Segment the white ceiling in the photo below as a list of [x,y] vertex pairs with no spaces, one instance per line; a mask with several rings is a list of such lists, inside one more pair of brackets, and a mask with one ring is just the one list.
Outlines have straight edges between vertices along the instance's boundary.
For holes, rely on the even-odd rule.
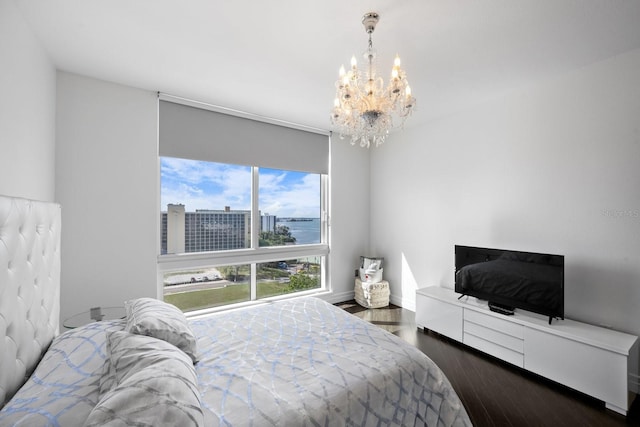
[[379,72],[387,79],[396,52],[400,55],[419,108],[407,125],[420,123],[592,63],[640,47],[640,0],[372,0],[368,1],[326,0],[273,0],[14,0],[58,69],[179,96],[260,115],[329,130],[329,117],[339,65],[348,63],[353,54],[359,57],[366,47],[367,37],[360,20],[365,12],[376,11],[382,16],[372,38],[379,57]]

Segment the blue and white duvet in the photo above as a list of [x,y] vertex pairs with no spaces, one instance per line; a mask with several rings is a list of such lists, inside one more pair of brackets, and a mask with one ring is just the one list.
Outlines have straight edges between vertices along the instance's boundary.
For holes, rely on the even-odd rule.
[[[374,426],[471,426],[463,406],[442,371],[420,351],[391,334],[317,298],[300,298],[217,314],[189,321],[197,338],[198,356],[196,368],[206,426],[339,426],[343,425]],[[58,336],[30,379],[0,413],[0,425],[46,426],[81,426],[98,400],[98,389],[105,358],[105,330],[123,330],[124,321],[93,323]]]
[[203,409],[209,412],[211,425],[298,426],[339,426],[343,425],[374,426],[456,426],[471,425],[465,410],[456,394],[440,369],[424,354],[398,337],[317,298],[304,298],[270,304],[247,310],[240,310],[192,321],[191,325],[198,339],[199,359],[196,369],[203,398]]
[[22,426],[26,427],[45,426],[82,426],[92,409],[98,402],[98,389],[106,355],[106,330],[124,330],[124,321],[107,321],[93,323],[64,333],[55,338],[30,378],[5,406],[0,410],[0,426]]

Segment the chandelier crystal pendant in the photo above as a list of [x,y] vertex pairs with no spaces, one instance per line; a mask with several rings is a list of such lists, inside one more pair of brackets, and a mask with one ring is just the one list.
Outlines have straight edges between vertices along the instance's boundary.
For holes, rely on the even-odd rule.
[[345,70],[344,66],[340,67],[339,77],[336,83],[336,96],[331,116],[332,127],[339,133],[341,140],[350,135],[352,146],[359,142],[359,146],[369,148],[371,144],[378,146],[384,142],[391,129],[398,127],[402,127],[407,117],[410,116],[416,105],[416,100],[412,95],[405,73],[400,66],[400,58],[396,56],[388,85],[385,89],[383,78],[376,76],[376,52],[373,48],[372,39],[372,34],[379,19],[379,15],[373,11],[364,15],[362,22],[369,37],[367,49],[364,53],[364,57],[367,62],[365,71],[358,70],[355,55],[351,60],[351,67],[349,71]]

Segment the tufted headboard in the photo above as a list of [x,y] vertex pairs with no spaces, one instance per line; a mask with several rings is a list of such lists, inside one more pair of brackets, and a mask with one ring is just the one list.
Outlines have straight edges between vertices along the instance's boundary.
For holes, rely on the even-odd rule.
[[60,290],[60,246],[61,212],[60,205],[55,203],[34,201],[24,199],[0,196],[0,402],[0,408],[6,403],[28,378],[53,339],[59,332]]

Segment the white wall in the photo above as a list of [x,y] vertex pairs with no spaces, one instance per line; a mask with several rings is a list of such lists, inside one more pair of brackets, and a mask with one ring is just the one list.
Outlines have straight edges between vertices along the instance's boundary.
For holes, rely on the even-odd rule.
[[565,314],[569,317],[640,334],[640,89],[640,51],[635,51],[579,70],[512,95],[405,132],[372,154],[372,189],[372,248],[386,257],[385,276],[391,281],[392,293],[398,302],[415,307],[415,288],[434,285],[453,287],[454,244],[565,254]]
[[57,82],[56,181],[56,198],[62,205],[62,256],[61,319],[95,306],[121,306],[124,300],[144,296],[157,297],[156,271],[158,216],[157,98],[155,93],[123,86],[59,71]]
[[45,52],[27,25],[13,1],[9,0],[0,0],[0,177],[0,194],[46,201],[54,201],[55,145],[55,69]]
[[359,267],[360,256],[369,255],[368,249],[369,245],[370,201],[369,190],[369,152],[357,146],[351,146],[348,139],[342,141],[339,137],[333,136],[331,146],[331,197],[330,202],[331,216],[330,220],[331,246],[330,263],[331,284],[334,294],[330,301],[336,303],[354,298],[354,270]]
[[[60,72],[58,78],[57,154],[56,197],[63,205],[62,269],[62,318],[98,305],[121,305],[123,300],[141,296],[157,297],[156,278],[157,222],[159,218],[157,136],[157,106],[155,93],[140,90],[72,74]],[[332,143],[331,232],[330,278],[334,294],[326,299],[337,302],[353,297],[353,273],[368,245],[369,213],[369,153],[335,137]]]

